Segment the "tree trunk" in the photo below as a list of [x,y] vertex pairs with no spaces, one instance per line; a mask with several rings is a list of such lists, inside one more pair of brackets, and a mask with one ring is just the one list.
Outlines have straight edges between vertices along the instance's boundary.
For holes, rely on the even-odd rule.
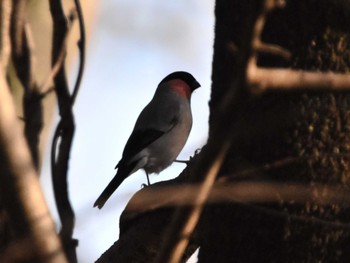
[[[237,128],[231,148],[221,172],[220,176],[231,176],[232,182],[250,181],[259,182],[271,182],[289,185],[301,184],[310,188],[315,185],[330,186],[340,189],[347,189],[349,185],[349,162],[350,120],[349,109],[350,97],[348,92],[308,91],[289,92],[281,90],[251,96],[247,100],[245,94],[237,93],[237,101],[246,100],[238,108],[238,112],[232,113],[232,121]],[[337,203],[321,205],[310,200],[295,202],[281,198],[278,203],[259,200],[259,204],[228,203],[208,208],[201,221],[199,262],[350,262],[350,228],[347,224],[349,217],[349,204]],[[258,59],[258,65],[268,67],[288,67],[313,70],[348,72],[350,64],[350,44],[349,39],[350,5],[348,1],[330,1],[294,0],[286,2],[285,8],[275,10],[268,16],[262,37],[263,42],[276,44],[289,50],[292,55],[291,61],[286,61],[273,55],[261,55]],[[261,1],[219,0],[216,4],[216,18],[211,109],[211,116],[215,116],[215,110],[220,104],[225,93],[239,77],[234,75],[242,69],[237,68],[239,56],[232,53],[228,47],[232,43],[240,53],[248,44],[243,36],[250,25],[251,17],[256,15],[261,7]],[[243,177],[238,175],[249,170],[255,171]],[[215,119],[211,118],[210,127],[215,126]],[[319,191],[312,194],[316,196],[326,193]]]

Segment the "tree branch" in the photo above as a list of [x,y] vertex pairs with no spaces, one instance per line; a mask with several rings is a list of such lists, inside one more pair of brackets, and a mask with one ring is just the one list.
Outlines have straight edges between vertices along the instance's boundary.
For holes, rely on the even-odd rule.
[[248,80],[252,87],[252,91],[257,93],[269,90],[279,90],[283,91],[294,90],[343,90],[350,90],[350,74],[343,74],[330,72],[324,73],[299,70],[272,68],[267,69],[258,67],[251,65],[248,70]]
[[1,48],[0,52],[1,56],[0,65],[0,157],[2,165],[0,167],[0,183],[2,199],[4,205],[14,225],[17,236],[21,237],[25,237],[29,236],[35,256],[35,261],[56,263],[61,262],[66,262],[65,256],[62,252],[60,243],[55,231],[55,228],[41,190],[37,175],[33,165],[31,156],[27,146],[26,141],[20,127],[14,105],[6,79],[7,67],[11,51],[10,42],[10,18],[12,1],[8,0],[2,0],[1,5]]
[[80,39],[78,43],[79,51],[80,55],[79,57],[80,61],[76,83],[75,83],[72,95],[72,104],[74,104],[76,98],[79,91],[80,86],[84,70],[85,62],[85,44],[86,40],[85,31],[85,27],[84,22],[83,15],[80,2],[79,0],[74,0],[76,9],[77,10],[79,26],[80,34]]
[[[346,204],[350,203],[350,191],[345,188],[320,184],[315,184],[311,185],[307,184],[292,182],[270,182],[263,179],[247,180],[228,182],[237,175],[228,175],[220,178],[221,180],[214,183],[210,193],[205,203],[208,204],[217,204],[231,202],[237,202],[249,204],[270,203],[279,203],[282,201],[286,203],[300,204],[304,205],[308,202],[317,205],[323,205]],[[191,206],[196,205],[196,199],[200,192],[200,184],[182,184],[178,186],[173,185],[157,186],[158,185],[142,189],[131,199],[126,208],[126,218],[130,219],[134,219],[146,213],[159,209],[180,206]],[[345,227],[350,229],[350,224],[344,222]]]
[[[55,198],[58,211],[62,224],[60,235],[67,256],[72,263],[77,262],[76,250],[77,242],[72,236],[74,228],[75,220],[74,212],[69,200],[68,187],[68,165],[75,126],[74,123],[74,118],[72,110],[73,105],[69,90],[65,72],[64,62],[54,78],[55,91],[58,99],[59,111],[61,118],[58,124],[54,136],[51,151],[51,167]],[[50,10],[53,21],[53,36],[52,59],[53,68],[59,60],[62,50],[66,50],[65,45],[65,41],[68,31],[68,27],[66,17],[64,13],[61,1],[50,0]]]
[[252,45],[252,52],[249,63],[247,77],[247,81],[249,82],[252,93],[260,93],[269,90],[350,90],[350,74],[344,74],[329,72],[324,73],[300,70],[273,68],[263,68],[257,66],[256,53],[260,52],[278,55],[288,60],[291,56],[290,52],[278,46],[270,44],[263,43],[261,39],[261,35],[265,24],[266,14],[276,7],[284,7],[284,1],[267,0],[265,3],[265,8],[258,18],[254,30]]
[[28,148],[20,127],[14,105],[5,78],[5,74],[1,64],[0,69],[0,152],[2,163],[0,170],[1,191],[3,203],[10,216],[19,237],[24,237],[29,234],[35,254],[39,262],[66,262],[65,256],[62,252],[60,242],[56,235],[55,228],[41,190],[37,174],[34,168]]

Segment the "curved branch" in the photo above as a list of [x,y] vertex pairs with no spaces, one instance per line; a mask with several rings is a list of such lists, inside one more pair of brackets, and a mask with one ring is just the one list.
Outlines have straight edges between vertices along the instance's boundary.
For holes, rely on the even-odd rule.
[[[68,189],[68,165],[75,127],[73,113],[72,109],[73,105],[66,77],[64,63],[62,64],[54,78],[55,91],[57,96],[59,108],[59,113],[61,117],[56,129],[51,151],[51,167],[55,198],[57,207],[62,225],[60,232],[61,239],[67,256],[71,262],[77,262],[76,250],[77,242],[73,237],[73,233],[75,221],[75,217],[73,209],[70,203]],[[65,41],[68,31],[67,21],[61,1],[50,0],[50,10],[53,20],[53,37],[52,60],[53,68],[59,60],[63,49],[65,51]]]

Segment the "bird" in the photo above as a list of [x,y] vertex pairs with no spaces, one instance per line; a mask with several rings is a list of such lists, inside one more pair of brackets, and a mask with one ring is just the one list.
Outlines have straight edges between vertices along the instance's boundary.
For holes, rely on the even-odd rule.
[[135,123],[134,128],[124,148],[121,159],[114,169],[118,169],[116,174],[94,203],[94,207],[102,208],[110,197],[126,178],[138,170],[143,169],[146,173],[148,185],[150,185],[149,178],[149,174],[155,173],[158,174],[173,163],[184,146],[190,133],[192,126],[191,99],[192,92],[201,86],[197,80],[189,73],[184,71],[177,71],[168,75],[160,81],[153,97],[147,105],[141,112]]

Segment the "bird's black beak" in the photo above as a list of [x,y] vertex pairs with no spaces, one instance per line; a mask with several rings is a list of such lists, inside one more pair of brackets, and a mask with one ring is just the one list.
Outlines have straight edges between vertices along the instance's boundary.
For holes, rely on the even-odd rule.
[[192,90],[193,91],[202,86],[200,84],[199,82],[195,80],[192,84],[191,86]]

